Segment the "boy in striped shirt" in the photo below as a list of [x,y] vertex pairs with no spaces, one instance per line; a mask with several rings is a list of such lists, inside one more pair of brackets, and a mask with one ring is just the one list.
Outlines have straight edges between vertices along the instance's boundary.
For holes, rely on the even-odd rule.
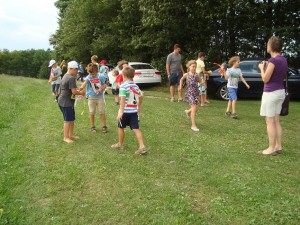
[[138,115],[141,111],[142,97],[142,93],[137,85],[133,81],[135,70],[130,66],[123,68],[122,72],[124,81],[124,83],[120,85],[119,91],[120,103],[120,107],[117,118],[118,122],[118,132],[119,142],[111,146],[113,148],[123,150],[124,148],[124,138],[125,136],[124,129],[128,125],[134,132],[136,136],[139,143],[139,149],[134,154],[146,154],[147,152],[143,140],[142,132],[139,128],[138,119]]

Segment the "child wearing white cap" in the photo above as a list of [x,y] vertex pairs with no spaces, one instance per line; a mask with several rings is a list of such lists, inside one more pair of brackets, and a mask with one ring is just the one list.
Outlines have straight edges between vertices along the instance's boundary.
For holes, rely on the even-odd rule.
[[50,59],[49,66],[47,67],[51,67],[50,75],[49,80],[50,83],[51,81],[51,89],[53,93],[55,96],[55,100],[57,103],[58,92],[61,80],[61,77],[62,73],[61,68],[57,65],[56,61],[52,59],[51,61]]
[[77,75],[78,69],[78,64],[76,61],[72,61],[68,63],[68,70],[61,81],[60,94],[59,92],[58,100],[58,104],[63,115],[64,121],[64,138],[63,140],[68,143],[72,143],[74,141],[71,139],[79,139],[79,136],[74,135],[73,131],[74,129],[75,113],[74,106],[75,100],[74,96],[77,95],[83,95],[86,93],[83,91],[77,90],[76,80],[75,76]]

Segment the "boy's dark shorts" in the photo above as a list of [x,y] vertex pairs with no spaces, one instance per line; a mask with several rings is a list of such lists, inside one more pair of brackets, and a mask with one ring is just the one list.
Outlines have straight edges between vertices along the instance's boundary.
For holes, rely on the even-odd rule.
[[130,126],[131,129],[139,129],[138,118],[138,117],[137,113],[123,113],[123,115],[121,121],[118,122],[118,128],[126,128],[126,126]]
[[178,85],[180,84],[180,80],[182,77],[183,76],[181,72],[174,72],[176,73],[171,73],[169,77],[170,86],[171,85]]
[[119,95],[119,89],[112,89],[112,94],[115,95]]
[[71,122],[75,121],[75,111],[73,106],[67,107],[65,107],[59,106],[61,111],[63,115],[64,121],[67,122]]
[[58,92],[60,85],[61,84],[52,84],[51,87],[52,92]]

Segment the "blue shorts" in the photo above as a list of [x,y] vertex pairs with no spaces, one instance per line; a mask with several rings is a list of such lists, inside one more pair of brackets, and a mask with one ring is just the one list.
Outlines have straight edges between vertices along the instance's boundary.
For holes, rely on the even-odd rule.
[[138,118],[138,117],[137,113],[123,113],[123,115],[121,121],[118,122],[118,128],[126,128],[126,126],[130,126],[131,129],[139,129]]
[[75,121],[75,111],[73,106],[67,107],[65,107],[59,106],[61,111],[63,115],[64,121],[67,122],[71,122]]
[[237,90],[239,89],[235,88],[228,88],[229,94],[229,100],[237,100]]
[[181,72],[174,72],[176,73],[171,73],[169,77],[170,86],[171,85],[178,85],[180,84],[180,80],[182,77],[183,76]]

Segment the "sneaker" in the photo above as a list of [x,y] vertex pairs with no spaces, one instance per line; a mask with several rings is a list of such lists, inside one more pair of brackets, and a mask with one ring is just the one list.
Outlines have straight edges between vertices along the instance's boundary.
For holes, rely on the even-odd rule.
[[108,130],[107,126],[103,126],[102,128],[102,132],[105,133],[109,132],[108,131]]
[[178,99],[178,102],[182,102],[184,100],[182,99]]
[[225,112],[225,115],[229,117],[231,117],[231,112]]
[[175,100],[173,96],[170,100],[171,102],[175,102]]
[[187,119],[190,119],[190,113],[189,115],[188,110],[184,110],[184,111],[186,115]]
[[119,102],[114,102],[113,104],[114,106],[118,106],[119,104]]
[[111,148],[116,149],[123,150],[124,149],[124,145],[119,145],[121,144],[117,143],[113,145],[112,144]]
[[191,127],[192,130],[196,132],[199,132],[199,130],[200,129],[196,128]]
[[92,132],[96,132],[96,127],[94,126],[92,126],[91,129]]
[[135,150],[135,154],[142,155],[146,154],[147,152],[146,148],[144,146],[143,148],[139,148],[136,152]]
[[232,113],[234,114],[231,114],[231,118],[235,118],[236,119],[238,117],[236,113]]

